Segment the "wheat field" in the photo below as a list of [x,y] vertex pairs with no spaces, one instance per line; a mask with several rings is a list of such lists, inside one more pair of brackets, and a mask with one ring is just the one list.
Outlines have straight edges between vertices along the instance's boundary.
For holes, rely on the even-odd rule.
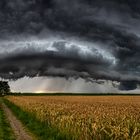
[[25,111],[29,112],[35,115],[40,121],[45,122],[51,126],[57,128],[61,131],[69,134],[73,136],[73,139],[78,140],[98,140],[102,139],[123,140],[140,140],[140,96],[8,96],[7,99]]

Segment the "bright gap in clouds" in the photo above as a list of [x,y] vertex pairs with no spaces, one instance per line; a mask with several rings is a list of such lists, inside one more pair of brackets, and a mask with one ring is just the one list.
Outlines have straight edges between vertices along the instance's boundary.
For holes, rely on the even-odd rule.
[[39,77],[31,78],[25,77],[20,79],[19,79],[16,81],[10,81],[9,83],[12,91],[15,92],[25,92],[42,93],[53,93],[57,92],[61,93],[62,92],[69,93],[73,92],[74,93],[110,93],[119,92],[117,89],[112,86],[111,82],[105,82],[102,86],[102,84],[87,82],[83,79],[80,78],[76,80],[71,78],[72,79],[66,80],[67,79],[56,77],[58,78],[44,77]]
[[[140,92],[140,89],[133,90],[127,91],[121,91],[114,87],[113,88],[112,82],[108,81],[104,81],[104,84],[100,84],[96,83],[87,82],[83,79],[80,78],[76,80],[72,78],[68,80],[65,80],[67,79],[56,77],[58,78],[46,77],[39,77],[31,78],[26,77],[13,81],[9,81],[9,84],[12,92],[16,92],[33,93],[70,93],[129,93],[136,93],[136,94]],[[119,83],[116,83],[116,87],[117,85]]]

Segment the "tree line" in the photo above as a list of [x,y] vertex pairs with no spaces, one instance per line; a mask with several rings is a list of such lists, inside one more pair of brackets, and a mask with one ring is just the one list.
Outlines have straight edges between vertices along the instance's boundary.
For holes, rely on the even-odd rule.
[[6,95],[10,93],[10,87],[7,81],[0,81],[0,96]]

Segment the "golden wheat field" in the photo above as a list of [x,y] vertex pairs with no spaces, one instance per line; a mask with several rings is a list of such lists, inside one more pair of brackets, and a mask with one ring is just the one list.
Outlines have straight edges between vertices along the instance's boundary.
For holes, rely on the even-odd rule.
[[103,139],[122,140],[120,139],[133,140],[140,140],[140,96],[10,96],[6,98],[26,111],[34,114],[37,118],[43,122],[48,122],[52,127],[56,127],[62,131],[73,135],[75,139],[80,140],[90,140],[97,139],[95,140]]

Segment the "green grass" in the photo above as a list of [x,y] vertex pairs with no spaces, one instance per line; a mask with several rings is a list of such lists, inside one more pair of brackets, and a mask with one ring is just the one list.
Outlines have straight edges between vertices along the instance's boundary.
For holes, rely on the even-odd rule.
[[48,125],[47,122],[42,122],[37,119],[34,114],[32,114],[28,112],[24,111],[19,107],[14,104],[6,99],[4,99],[4,103],[8,106],[19,120],[21,120],[21,121],[29,130],[31,132],[36,136],[38,140],[75,140],[75,139],[72,135],[62,132],[61,132],[56,128],[52,127],[49,123]]
[[0,98],[0,140],[15,140],[15,138],[12,128],[11,129],[10,125],[7,120],[4,112],[2,109],[1,104],[2,102]]

